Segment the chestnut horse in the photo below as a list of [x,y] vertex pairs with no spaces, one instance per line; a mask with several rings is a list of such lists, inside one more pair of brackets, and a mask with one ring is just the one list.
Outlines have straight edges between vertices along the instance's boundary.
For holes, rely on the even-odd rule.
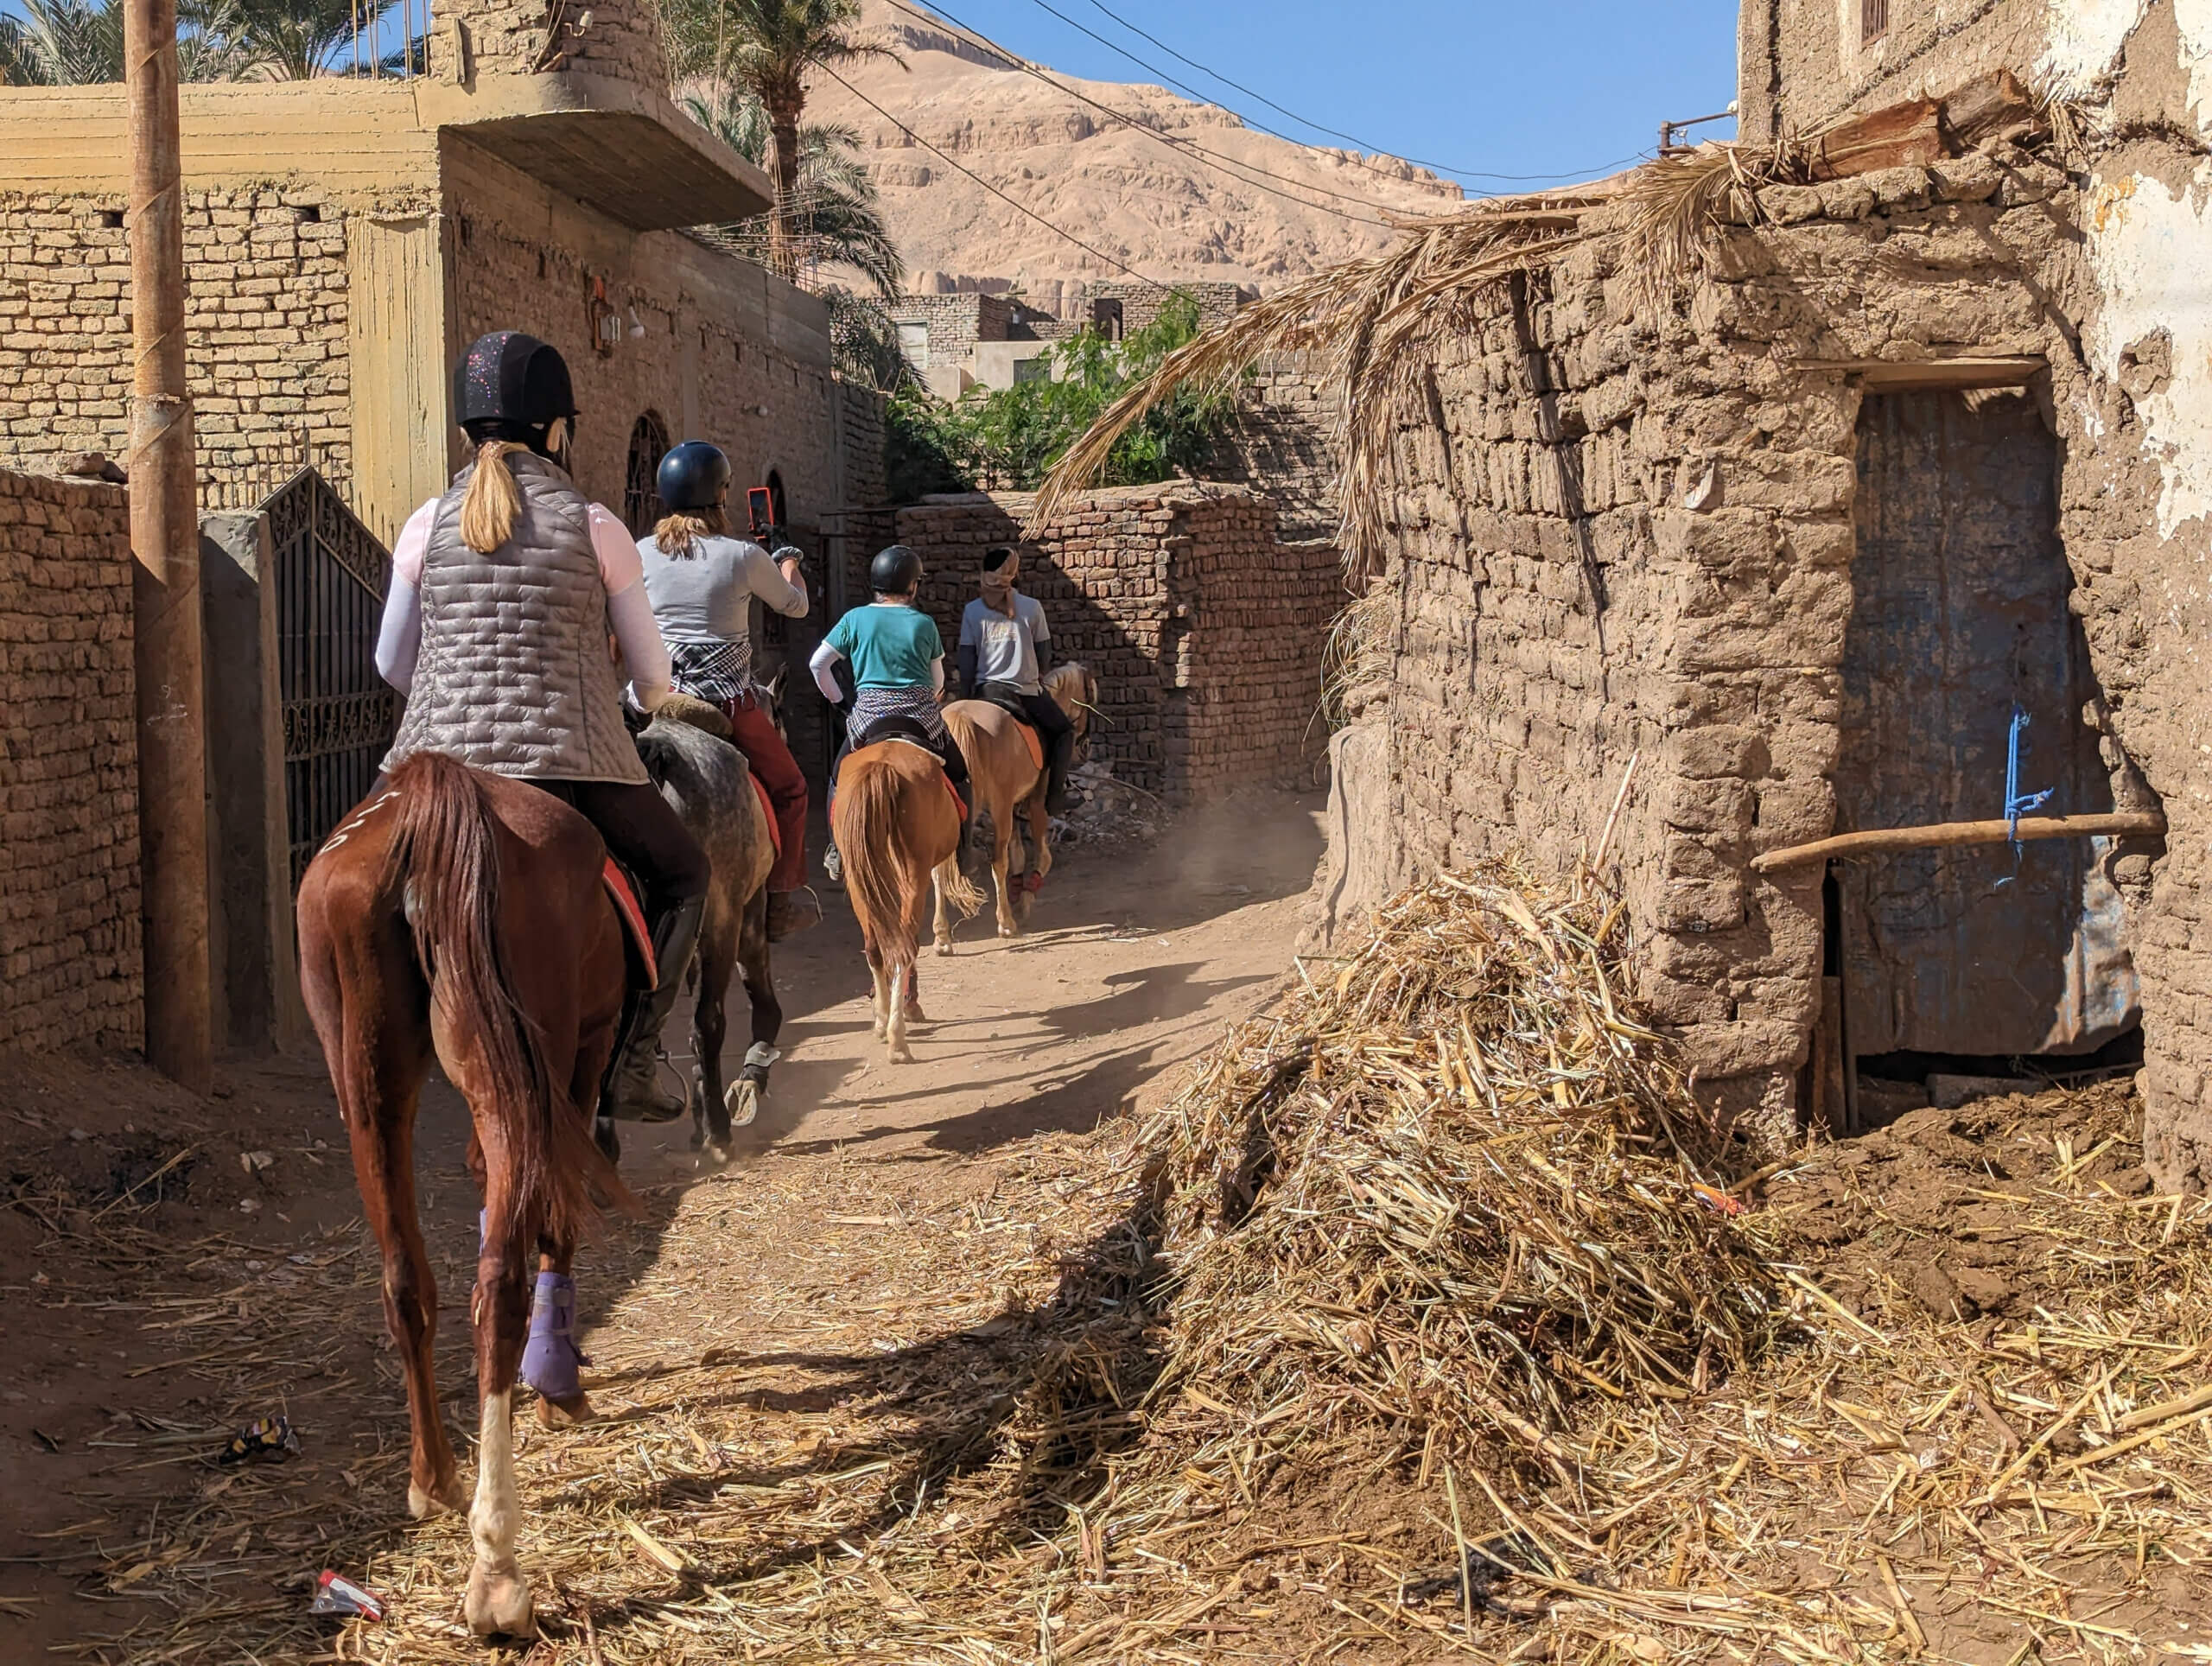
[[859,747],[846,757],[840,770],[831,817],[832,830],[873,979],[875,1035],[886,1040],[893,1062],[912,1062],[906,1033],[915,988],[915,963],[933,874],[941,910],[947,897],[969,918],[982,906],[983,895],[958,869],[960,811],[937,755],[918,743],[890,739]]
[[[1051,870],[1050,818],[1044,804],[1048,773],[1033,756],[1022,722],[1004,708],[986,700],[969,699],[948,703],[942,713],[967,762],[978,812],[987,812],[993,828],[992,870],[995,884],[997,933],[1001,938],[1018,936],[1032,896]],[[1088,747],[1090,717],[1097,701],[1097,679],[1078,661],[1058,664],[1042,679],[1044,690],[1069,716],[1075,729],[1073,761],[1080,762]],[[1010,881],[1011,853],[1017,816],[1027,817],[1026,874],[1020,881]],[[953,953],[951,922],[940,898],[934,921],[935,950],[941,956]]]
[[[441,1421],[431,1356],[438,1301],[415,1202],[412,1139],[419,1091],[434,1056],[467,1103],[474,1128],[469,1161],[481,1182],[485,1211],[472,1310],[480,1404],[479,1466],[469,1523],[476,1553],[463,1611],[476,1634],[530,1635],[533,1601],[515,1556],[520,1512],[513,1464],[512,1402],[529,1322],[534,1258],[565,1275],[579,1237],[597,1208],[630,1199],[590,1132],[600,1082],[613,1047],[626,982],[624,929],[602,887],[603,844],[583,817],[533,786],[474,771],[445,754],[425,752],[400,763],[385,786],[326,841],[305,874],[296,903],[303,988],[346,1122],[364,1210],[382,1250],[385,1317],[403,1363],[410,1415],[410,1510],[417,1517],[461,1502],[454,1456]],[[540,1401],[548,1423],[588,1414],[582,1396],[560,1406]]]

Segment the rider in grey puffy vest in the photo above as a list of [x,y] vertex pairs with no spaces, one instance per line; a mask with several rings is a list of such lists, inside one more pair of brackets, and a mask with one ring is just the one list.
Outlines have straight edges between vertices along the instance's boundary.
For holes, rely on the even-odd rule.
[[625,724],[610,634],[640,706],[650,712],[670,691],[670,659],[645,591],[638,548],[617,518],[579,493],[562,465],[575,410],[567,367],[555,348],[512,330],[480,337],[454,372],[454,410],[476,454],[444,494],[421,506],[399,535],[378,651],[378,670],[408,700],[385,770],[415,751],[440,750],[484,771],[530,781],[579,810],[641,883],[658,970],[656,987],[629,991],[615,1055],[601,1097],[601,1115],[654,1122],[675,1119],[686,1105],[658,1082],[658,1040],[696,946],[710,873],[707,856],[650,781]]

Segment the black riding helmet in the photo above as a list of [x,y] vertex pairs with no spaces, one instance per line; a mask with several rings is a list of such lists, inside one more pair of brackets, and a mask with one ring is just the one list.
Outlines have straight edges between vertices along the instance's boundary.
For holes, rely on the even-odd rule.
[[556,420],[577,415],[569,369],[556,348],[527,334],[512,330],[490,333],[474,340],[454,371],[453,394],[454,421],[478,445],[492,440],[509,440],[543,453],[547,428]]
[[870,586],[874,594],[887,595],[901,595],[913,588],[923,575],[922,565],[918,555],[906,546],[895,544],[880,550],[873,559],[870,569]]
[[670,449],[659,462],[656,478],[656,492],[664,508],[672,512],[714,507],[724,499],[732,478],[732,467],[723,451],[709,442],[688,440]]

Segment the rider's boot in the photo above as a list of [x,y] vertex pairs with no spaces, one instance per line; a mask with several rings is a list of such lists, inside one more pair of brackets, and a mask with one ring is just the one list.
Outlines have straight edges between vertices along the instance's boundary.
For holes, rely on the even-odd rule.
[[1063,814],[1067,808],[1068,782],[1074,737],[1071,730],[1054,738],[1050,746],[1045,808],[1049,814]]
[[701,896],[678,905],[657,923],[652,939],[658,980],[652,991],[633,990],[604,1098],[607,1114],[615,1119],[660,1123],[674,1120],[684,1114],[688,1105],[683,1097],[668,1093],[660,1084],[658,1067],[661,1035],[666,1021],[677,1001],[698,940],[706,900]]
[[766,906],[766,936],[771,944],[779,942],[820,922],[822,912],[818,900],[809,891],[802,890],[768,893]]

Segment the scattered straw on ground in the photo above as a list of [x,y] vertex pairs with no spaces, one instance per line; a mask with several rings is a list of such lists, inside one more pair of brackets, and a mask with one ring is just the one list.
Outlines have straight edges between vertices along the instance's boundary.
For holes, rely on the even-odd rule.
[[[991,1662],[1575,1660],[2199,1660],[2211,1476],[2212,1205],[2155,1195],[2137,1169],[2126,1091],[2107,1085],[1912,1117],[1770,1173],[1706,1126],[1667,1052],[1624,1004],[1616,909],[1503,868],[1440,879],[1393,903],[1357,954],[1310,963],[1274,1014],[1230,1035],[1147,1127],[1020,1148],[958,1200],[906,1191],[893,1169],[826,1158],[771,1184],[757,1168],[688,1186],[646,1240],[599,1252],[630,1287],[594,1328],[597,1426],[524,1440],[524,1562],[537,1575],[546,1635],[530,1660],[620,1666],[731,1660]],[[457,1621],[470,1552],[461,1522],[398,1523],[399,1459],[386,1436],[347,1527],[321,1553],[393,1600],[389,1622],[320,1633],[291,1606],[197,1578],[257,1478],[109,1550],[108,1570],[173,1604],[172,1620],[86,1651],[119,1660],[337,1657],[436,1666],[482,1658]]]

